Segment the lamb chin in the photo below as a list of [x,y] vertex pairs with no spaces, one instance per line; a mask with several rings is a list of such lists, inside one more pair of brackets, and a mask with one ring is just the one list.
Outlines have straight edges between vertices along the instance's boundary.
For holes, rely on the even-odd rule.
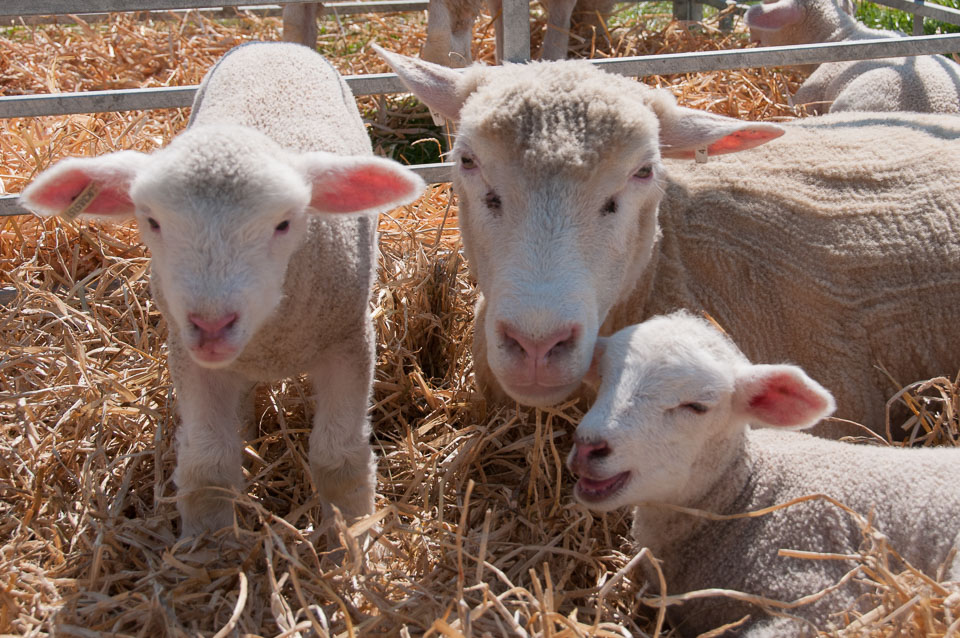
[[559,386],[512,386],[506,383],[502,386],[509,396],[524,406],[540,408],[550,407],[569,399],[580,386],[580,380],[572,383]]
[[619,494],[631,479],[631,471],[626,471],[602,481],[593,480],[582,476],[575,485],[575,495],[578,501],[590,508],[600,511],[604,511],[615,508],[618,504],[610,503],[611,499]]

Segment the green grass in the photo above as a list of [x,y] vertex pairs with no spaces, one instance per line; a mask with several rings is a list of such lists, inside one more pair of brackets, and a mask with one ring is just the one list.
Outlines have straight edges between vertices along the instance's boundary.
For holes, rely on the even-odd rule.
[[[873,28],[900,31],[909,35],[913,34],[913,18],[912,14],[889,8],[869,2],[860,2],[856,14],[857,19],[869,27]],[[929,19],[925,19],[924,24],[924,34],[949,33],[960,32],[960,26]],[[960,0],[939,0],[935,3],[952,8],[960,8]]]

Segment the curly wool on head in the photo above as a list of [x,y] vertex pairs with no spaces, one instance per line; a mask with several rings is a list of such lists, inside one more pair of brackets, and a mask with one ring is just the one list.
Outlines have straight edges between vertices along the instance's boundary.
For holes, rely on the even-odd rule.
[[601,159],[621,147],[658,134],[658,121],[647,110],[635,108],[638,101],[650,102],[666,97],[634,80],[609,74],[600,74],[585,60],[507,66],[508,73],[490,73],[488,67],[473,67],[467,71],[463,84],[474,87],[461,112],[462,120],[471,133],[500,140],[522,158],[524,169],[546,173],[592,171]]

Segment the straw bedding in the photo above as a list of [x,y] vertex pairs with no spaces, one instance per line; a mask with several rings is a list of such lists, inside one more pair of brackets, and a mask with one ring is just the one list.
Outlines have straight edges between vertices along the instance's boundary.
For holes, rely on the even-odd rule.
[[[629,547],[625,512],[594,516],[573,503],[563,459],[581,412],[576,404],[543,411],[489,408],[472,389],[469,338],[474,292],[460,251],[455,204],[448,186],[436,186],[415,203],[381,218],[382,272],[373,300],[380,344],[372,417],[379,460],[379,514],[348,529],[336,521],[345,550],[330,556],[306,466],[308,387],[298,378],[263,389],[258,398],[259,429],[245,450],[249,492],[237,495],[236,527],[213,538],[178,542],[172,471],[173,396],[164,363],[166,325],[147,292],[148,256],[130,227],[40,221],[32,217],[0,218],[0,606],[0,632],[14,635],[117,636],[415,636],[620,636],[662,633],[662,600],[639,588],[633,566],[652,557]],[[243,14],[215,22],[195,15],[156,22],[117,15],[101,24],[20,28],[0,36],[0,75],[4,94],[194,84],[225,50],[248,39],[278,39],[278,20]],[[3,121],[0,135],[3,191],[17,192],[55,158],[129,148],[147,151],[161,146],[186,124],[183,109]],[[956,635],[960,626],[960,593],[903,566],[864,521],[863,572],[858,576],[877,582],[876,610],[846,629],[845,635],[895,636]],[[797,74],[760,70],[646,80],[673,89],[684,104],[755,120],[794,116],[784,97],[803,79]],[[346,74],[386,70],[364,45],[375,36],[397,50],[414,54],[423,36],[423,16],[410,14],[327,21],[321,48]],[[711,26],[696,34],[672,24],[654,30],[628,24],[606,34],[577,41],[581,55],[620,55],[741,46],[742,35],[722,35]],[[916,415],[909,423],[917,443],[957,445],[960,401],[955,380],[938,379],[903,393]],[[395,97],[362,101],[377,145],[391,153],[425,134],[426,110]],[[476,44],[482,58],[491,58],[493,33],[488,19],[481,22]],[[372,550],[356,538],[368,528],[377,542]]]

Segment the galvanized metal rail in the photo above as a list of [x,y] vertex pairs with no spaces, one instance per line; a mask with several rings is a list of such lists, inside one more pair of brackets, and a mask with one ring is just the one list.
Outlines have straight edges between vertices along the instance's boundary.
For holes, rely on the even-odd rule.
[[[633,76],[692,73],[767,66],[779,66],[943,53],[960,51],[960,34],[941,35],[788,46],[657,55],[590,60],[596,65],[609,72]],[[40,116],[190,106],[197,86],[173,87],[0,97],[0,118]],[[351,75],[345,78],[353,93],[359,96],[405,92],[405,88],[394,73]]]
[[[323,15],[352,15],[356,14],[402,12],[427,10],[429,0],[376,0],[362,1],[324,2]],[[254,11],[261,15],[280,15],[281,7],[275,4],[266,4],[250,5],[248,1],[240,5],[208,7],[201,6],[195,1],[189,4],[198,5],[173,9],[156,8],[142,11],[154,17],[164,17],[172,14],[182,14],[189,11],[197,11],[215,17],[235,16],[237,10],[245,10]],[[9,13],[12,9],[8,1],[0,9],[0,24],[13,25],[18,24],[22,21],[27,24],[41,24],[51,22],[66,24],[72,22],[70,15],[75,15],[86,21],[92,21],[106,18],[110,12],[96,12],[84,7],[73,11],[69,14],[38,14],[34,15]],[[308,0],[293,0],[297,2],[305,2]],[[32,7],[32,2],[26,2]]]
[[[3,0],[3,11],[6,16],[63,15],[67,14],[153,11],[195,9],[216,9],[222,7],[248,6],[258,4],[249,0],[217,0],[211,1],[197,0]],[[284,3],[309,3],[317,0],[284,0]]]

